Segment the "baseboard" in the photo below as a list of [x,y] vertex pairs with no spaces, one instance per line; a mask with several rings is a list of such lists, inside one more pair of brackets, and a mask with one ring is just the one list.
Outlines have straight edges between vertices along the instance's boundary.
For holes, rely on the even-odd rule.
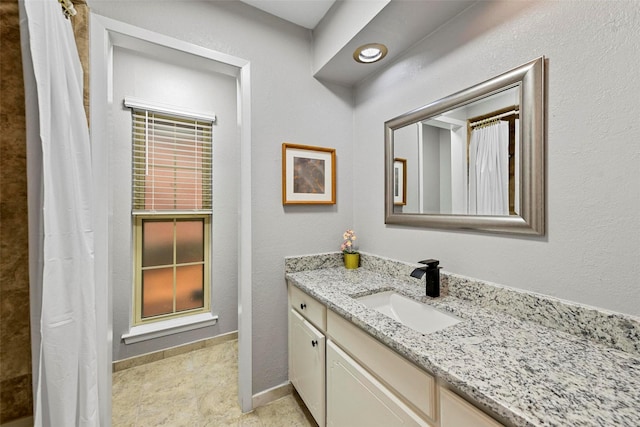
[[272,402],[288,395],[292,393],[293,388],[290,382],[287,381],[286,383],[279,385],[256,394],[252,396],[252,405],[253,409],[266,405]]
[[34,425],[34,421],[33,416],[28,416],[30,417],[26,417],[11,421],[7,423],[0,424],[0,427],[31,427]]
[[228,341],[237,340],[238,336],[238,332],[234,331],[222,335],[174,347],[129,358],[113,362],[111,371],[115,372],[134,367],[186,353],[192,351],[201,349],[223,343]]

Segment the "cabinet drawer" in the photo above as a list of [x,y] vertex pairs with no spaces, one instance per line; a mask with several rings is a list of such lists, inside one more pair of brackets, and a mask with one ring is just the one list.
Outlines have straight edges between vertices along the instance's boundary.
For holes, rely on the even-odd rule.
[[435,401],[436,391],[434,377],[408,361],[351,323],[329,310],[327,314],[327,334],[331,337],[345,350],[355,358],[374,375],[401,396],[414,407],[417,412],[433,421],[437,418]]
[[327,427],[363,426],[372,427],[430,427],[428,423],[419,416],[336,345],[329,340],[327,346]]
[[299,289],[292,285],[289,285],[289,296],[290,304],[294,310],[295,310],[303,316],[311,323],[322,331],[326,331],[326,310],[325,306]]
[[451,391],[447,389],[440,387],[441,427],[465,427],[469,426],[480,427],[503,427],[501,424],[478,409]]

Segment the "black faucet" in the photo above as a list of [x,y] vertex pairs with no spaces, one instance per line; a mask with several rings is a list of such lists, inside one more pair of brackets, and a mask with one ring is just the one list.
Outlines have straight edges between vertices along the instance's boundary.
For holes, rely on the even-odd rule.
[[419,279],[426,274],[426,295],[430,297],[440,297],[440,286],[439,269],[442,267],[438,267],[440,261],[433,259],[419,261],[420,264],[425,264],[426,266],[417,268],[412,271],[411,276]]

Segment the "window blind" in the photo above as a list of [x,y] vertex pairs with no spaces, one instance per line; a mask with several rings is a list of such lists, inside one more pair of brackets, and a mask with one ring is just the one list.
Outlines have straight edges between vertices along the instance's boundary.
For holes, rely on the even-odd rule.
[[133,125],[133,156],[132,160],[133,178],[132,202],[134,213],[165,212],[183,211],[188,212],[210,212],[212,208],[212,121],[180,117],[148,110],[132,109]]

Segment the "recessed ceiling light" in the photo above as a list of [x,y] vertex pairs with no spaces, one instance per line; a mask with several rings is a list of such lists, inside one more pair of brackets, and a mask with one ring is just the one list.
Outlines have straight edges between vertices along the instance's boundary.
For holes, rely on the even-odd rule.
[[369,43],[371,44],[366,44],[357,48],[353,54],[353,58],[358,62],[363,63],[373,63],[379,61],[385,57],[388,51],[387,47],[385,45],[377,43]]

